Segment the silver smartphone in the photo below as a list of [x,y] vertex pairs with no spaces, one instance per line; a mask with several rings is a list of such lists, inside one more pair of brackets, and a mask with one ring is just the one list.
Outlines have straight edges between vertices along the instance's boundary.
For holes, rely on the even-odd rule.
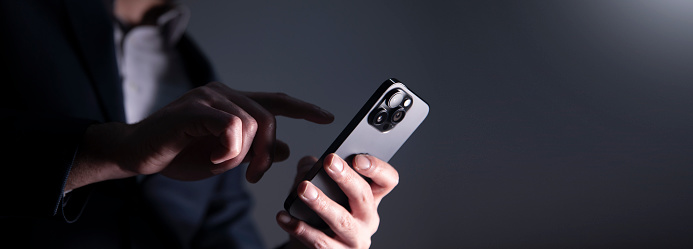
[[[429,105],[403,84],[396,79],[392,78],[387,80],[379,87],[336,139],[303,178],[310,181],[319,188],[329,197],[336,202],[349,209],[348,200],[337,184],[327,175],[322,166],[324,158],[333,152],[342,158],[352,167],[353,156],[360,154],[370,154],[384,161],[389,161],[404,143],[423,121],[429,112]],[[284,208],[293,216],[304,221],[317,228],[327,228],[326,223],[313,211],[299,199],[294,187],[285,201]]]

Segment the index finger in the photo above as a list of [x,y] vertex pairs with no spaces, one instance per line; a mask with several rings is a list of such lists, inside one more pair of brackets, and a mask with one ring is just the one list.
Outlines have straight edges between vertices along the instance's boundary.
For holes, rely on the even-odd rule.
[[334,115],[318,106],[290,96],[284,93],[245,92],[244,94],[261,105],[271,113],[277,115],[298,119],[304,119],[308,121],[320,124],[327,124],[334,121]]
[[376,205],[379,204],[383,197],[393,190],[395,186],[399,183],[399,175],[396,169],[389,164],[371,155],[363,154],[359,154],[354,157],[353,161],[354,169],[359,173],[371,179],[369,183],[376,201]]

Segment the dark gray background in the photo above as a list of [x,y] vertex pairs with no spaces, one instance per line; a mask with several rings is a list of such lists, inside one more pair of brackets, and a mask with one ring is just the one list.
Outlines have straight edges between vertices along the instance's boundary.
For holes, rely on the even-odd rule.
[[693,247],[693,80],[693,2],[680,0],[648,1],[311,1],[241,1],[209,0],[187,1],[193,13],[189,31],[208,54],[224,82],[237,89],[256,91],[280,91],[319,105],[337,115],[334,124],[324,126],[279,117],[278,137],[293,146],[290,160],[274,165],[259,184],[247,185],[255,195],[257,223],[269,247],[276,246],[288,238],[273,220],[280,209],[292,180],[296,161],[306,154],[319,156],[382,81],[392,76],[400,79],[430,104],[432,113],[391,162],[401,173],[400,185],[380,204],[381,226],[373,238],[373,248],[658,247]]

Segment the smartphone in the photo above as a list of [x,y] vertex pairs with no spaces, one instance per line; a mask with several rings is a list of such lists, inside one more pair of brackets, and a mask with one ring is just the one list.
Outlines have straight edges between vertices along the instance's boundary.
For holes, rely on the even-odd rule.
[[[341,157],[351,166],[354,156],[358,154],[370,154],[386,162],[390,160],[397,151],[424,120],[429,112],[429,105],[403,84],[396,79],[392,78],[387,80],[380,86],[319,159],[306,174],[303,179],[310,181],[324,192],[329,198],[349,209],[348,200],[337,184],[328,176],[323,167],[323,160],[329,154],[334,153]],[[299,198],[295,186],[285,201],[284,208],[293,216],[317,228],[327,228],[326,223]]]

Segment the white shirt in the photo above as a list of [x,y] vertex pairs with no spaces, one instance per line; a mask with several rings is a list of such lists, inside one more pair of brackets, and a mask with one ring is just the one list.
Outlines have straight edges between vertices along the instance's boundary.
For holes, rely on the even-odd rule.
[[123,82],[124,106],[127,123],[135,123],[140,121],[177,98],[190,89],[191,83],[185,71],[181,57],[175,49],[175,45],[183,34],[187,26],[190,14],[189,10],[180,4],[158,17],[156,26],[147,25],[137,26],[125,33],[119,24],[115,23],[114,34],[118,64]]

